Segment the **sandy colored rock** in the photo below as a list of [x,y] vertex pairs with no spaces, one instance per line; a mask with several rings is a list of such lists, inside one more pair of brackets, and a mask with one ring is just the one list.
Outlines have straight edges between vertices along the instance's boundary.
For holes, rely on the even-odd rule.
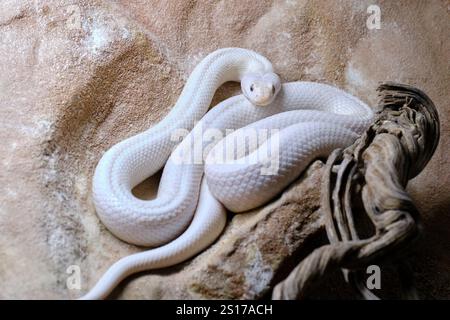
[[[109,265],[121,257],[144,249],[128,245],[115,238],[100,223],[95,213],[90,192],[93,169],[104,151],[117,142],[147,128],[161,119],[175,102],[187,77],[197,63],[208,53],[218,48],[229,46],[250,48],[268,56],[284,81],[307,80],[331,83],[349,91],[374,106],[376,101],[375,89],[379,82],[389,80],[408,83],[423,89],[434,101],[440,113],[442,128],[440,144],[430,164],[408,187],[423,217],[424,236],[418,244],[414,268],[420,295],[426,298],[450,298],[450,220],[448,213],[450,206],[450,167],[447,152],[450,146],[450,40],[450,3],[446,1],[378,1],[382,15],[380,31],[366,28],[367,8],[373,1],[229,1],[83,1],[4,1],[0,2],[0,205],[0,298],[75,298],[91,287]],[[276,247],[286,249],[276,255],[263,249],[269,233],[259,237],[256,231],[247,253],[237,242],[219,243],[203,254],[212,260],[200,263],[201,255],[189,263],[132,280],[117,296],[121,298],[178,297],[256,297],[263,293],[278,267],[276,261],[300,244],[296,239]],[[213,270],[220,260],[219,248],[225,252],[234,248],[248,258],[242,275]],[[270,207],[246,216],[236,216],[225,234],[232,235],[232,230],[270,230],[271,215],[256,227],[252,225],[252,217],[270,212]],[[70,265],[79,265],[82,277],[82,291],[66,289],[67,269]],[[216,94],[216,102],[239,91],[238,86],[228,85]],[[307,224],[298,230],[287,230],[286,237],[311,234]],[[163,282],[170,276],[179,278],[180,285],[169,291]],[[226,291],[215,288],[216,280],[231,279]],[[298,205],[307,209],[312,201],[306,197]],[[309,211],[305,209],[298,221],[307,221]],[[292,211],[278,213],[287,222]],[[308,190],[309,183],[298,188]],[[193,270],[206,271],[194,275]]]
[[263,297],[273,285],[274,277],[286,274],[288,264],[297,263],[299,250],[306,248],[309,244],[323,229],[324,222],[318,206],[320,195],[320,186],[323,164],[317,160],[299,180],[286,190],[280,198],[262,209],[233,216],[226,229],[214,245],[195,258],[180,265],[160,271],[153,271],[128,281],[124,291],[116,290],[115,298],[150,299],[255,299]]

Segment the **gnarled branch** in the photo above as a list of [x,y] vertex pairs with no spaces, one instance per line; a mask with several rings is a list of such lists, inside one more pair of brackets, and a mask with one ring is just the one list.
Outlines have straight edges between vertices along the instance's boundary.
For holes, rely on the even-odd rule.
[[[394,261],[402,271],[402,282],[407,299],[416,297],[407,265],[404,261],[395,260],[420,232],[419,214],[405,189],[407,182],[421,172],[433,155],[439,140],[439,121],[436,109],[432,101],[422,91],[410,86],[386,82],[379,87],[381,109],[376,120],[360,139],[344,150],[335,150],[328,159],[322,181],[321,210],[327,218],[326,229],[330,244],[316,249],[297,266],[286,279],[275,287],[272,295],[272,299],[292,299],[301,298],[309,287],[330,270],[341,268],[347,278],[366,299],[378,299],[360,281],[360,272],[369,265],[387,259]],[[355,224],[355,218],[367,215],[373,225],[374,231],[371,236],[361,239]]]

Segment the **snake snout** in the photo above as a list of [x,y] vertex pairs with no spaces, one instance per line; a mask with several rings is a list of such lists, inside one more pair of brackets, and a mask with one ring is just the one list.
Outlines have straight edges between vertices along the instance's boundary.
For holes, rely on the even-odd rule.
[[244,78],[241,83],[243,93],[248,100],[253,104],[257,106],[264,106],[268,105],[273,102],[281,87],[281,82],[279,77],[274,73],[268,73],[262,76],[251,75]]
[[273,101],[274,95],[273,93],[275,92],[273,86],[271,85],[254,85],[253,88],[253,103],[258,106],[265,106],[269,104]]

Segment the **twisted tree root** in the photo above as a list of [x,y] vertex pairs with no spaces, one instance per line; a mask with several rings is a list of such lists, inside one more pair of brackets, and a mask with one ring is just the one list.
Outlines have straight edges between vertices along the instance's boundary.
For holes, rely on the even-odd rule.
[[[321,209],[326,218],[326,230],[330,244],[316,249],[297,266],[284,281],[275,286],[272,295],[272,299],[296,299],[304,297],[308,288],[328,272],[339,268],[343,271],[346,279],[367,299],[379,299],[365,285],[360,278],[361,273],[367,266],[384,260],[393,261],[400,270],[402,285],[405,297],[411,299],[417,297],[407,263],[399,258],[420,232],[419,214],[411,199],[405,190],[407,182],[421,172],[432,156],[438,144],[439,138],[439,119],[435,106],[425,93],[411,86],[386,82],[378,87],[381,109],[374,124],[351,146],[343,150],[335,150],[328,159],[322,181]],[[371,236],[361,240],[355,224],[355,219],[364,215],[369,218],[374,228]]]

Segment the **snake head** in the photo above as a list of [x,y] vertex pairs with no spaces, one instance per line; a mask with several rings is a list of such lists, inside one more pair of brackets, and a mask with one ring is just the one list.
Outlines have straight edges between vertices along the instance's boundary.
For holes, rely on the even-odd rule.
[[264,106],[268,105],[272,103],[281,88],[281,81],[278,75],[274,73],[267,73],[263,75],[259,75],[253,74],[245,75],[241,80],[241,88],[244,95],[253,105],[260,106]]

